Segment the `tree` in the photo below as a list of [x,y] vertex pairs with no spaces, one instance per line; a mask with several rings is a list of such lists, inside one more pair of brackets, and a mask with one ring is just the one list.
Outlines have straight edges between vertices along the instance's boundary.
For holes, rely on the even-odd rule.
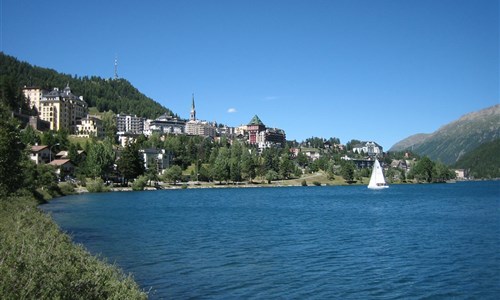
[[299,152],[297,155],[296,160],[298,165],[303,168],[308,165],[308,158],[303,152]]
[[455,178],[455,173],[451,170],[445,165],[443,163],[437,162],[436,164],[435,162],[434,170],[433,174],[435,174],[434,181],[444,182],[445,181]]
[[279,171],[280,171],[279,176],[280,174],[283,179],[289,179],[291,174],[294,170],[294,165],[292,159],[291,161],[290,153],[288,147],[286,147],[281,156]]
[[112,145],[98,142],[92,142],[87,144],[87,156],[85,162],[84,171],[87,176],[95,179],[97,178],[104,177],[112,167],[114,162],[114,152],[112,148]]
[[144,162],[137,148],[137,144],[128,144],[123,150],[120,157],[117,161],[117,168],[122,176],[126,181],[136,178],[140,175],[144,175]]
[[57,142],[57,140],[55,136],[55,132],[51,130],[50,131],[46,131],[42,133],[41,140],[42,145],[52,146],[56,144]]
[[167,182],[172,182],[175,186],[177,181],[181,180],[182,176],[182,171],[181,167],[177,165],[173,165],[165,171],[161,179]]
[[278,179],[279,174],[276,171],[272,170],[268,170],[265,176],[268,183],[269,184],[271,184],[272,181]]
[[25,156],[23,152],[25,147],[21,140],[21,136],[19,128],[19,125],[16,120],[12,118],[7,110],[0,103],[0,194],[9,194],[15,191],[21,187],[23,182],[22,172],[20,172],[23,160]]
[[110,110],[108,110],[108,111],[102,114],[102,122],[104,130],[105,136],[109,138],[114,141],[117,129],[116,120],[116,116],[114,112]]
[[279,172],[279,154],[276,148],[266,148],[263,152],[262,154],[263,158],[263,172],[265,175],[268,171],[272,170],[276,172]]
[[243,150],[241,158],[241,165],[242,177],[246,180],[250,182],[256,177],[256,170],[257,166],[256,159],[255,155],[248,149],[243,149]]
[[328,164],[327,171],[327,178],[330,180],[334,180],[335,178],[335,167],[334,160],[330,160]]
[[78,166],[80,163],[80,158],[78,152],[78,145],[73,143],[72,142],[69,146],[68,151],[68,157],[74,164]]
[[240,143],[236,141],[232,146],[230,152],[231,157],[230,158],[230,179],[234,182],[240,182],[242,179],[241,161],[242,151],[242,147]]
[[351,161],[343,161],[342,165],[341,166],[341,176],[347,181],[352,181],[354,178],[354,163]]
[[28,145],[34,145],[41,142],[40,138],[37,133],[36,130],[34,130],[32,126],[28,124],[25,129],[21,131],[21,137],[23,144]]
[[229,162],[230,158],[230,154],[228,149],[224,147],[223,147],[219,149],[217,157],[213,166],[212,167],[212,173],[214,180],[218,180],[221,184],[222,181],[226,181],[229,179],[230,173],[230,167]]
[[427,182],[432,182],[434,173],[434,163],[426,156],[424,156],[416,163],[414,167],[411,171],[413,176],[418,180],[423,180]]

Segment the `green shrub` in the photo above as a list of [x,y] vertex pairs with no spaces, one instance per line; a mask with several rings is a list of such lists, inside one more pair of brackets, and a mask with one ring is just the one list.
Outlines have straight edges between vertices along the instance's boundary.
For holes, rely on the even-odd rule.
[[75,194],[75,188],[73,184],[68,182],[63,182],[59,184],[59,188],[60,190],[63,195],[68,195]]
[[51,218],[40,211],[36,208],[34,199],[26,197],[0,199],[0,298],[5,299],[147,299],[146,295],[131,278],[114,266],[109,265],[91,255],[81,246],[74,245],[69,236],[61,232]]
[[86,187],[89,192],[97,193],[100,192],[105,192],[109,191],[109,187],[108,189],[104,184],[103,180],[100,178],[96,178],[98,179],[87,179],[86,182]]
[[301,182],[301,186],[307,186],[307,182],[304,178]]
[[148,177],[144,175],[142,175],[137,178],[136,178],[132,184],[132,189],[135,191],[143,191],[146,186],[148,181]]
[[313,181],[313,185],[317,186],[321,186],[321,183],[317,181]]

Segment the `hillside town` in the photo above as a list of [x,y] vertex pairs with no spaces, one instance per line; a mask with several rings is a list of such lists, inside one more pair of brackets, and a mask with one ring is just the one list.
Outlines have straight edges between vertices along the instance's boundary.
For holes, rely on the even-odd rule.
[[[355,177],[361,179],[368,176],[376,157],[381,160],[384,168],[392,180],[404,181],[416,159],[407,153],[397,158],[388,158],[379,144],[373,141],[351,141],[345,146],[336,139],[327,140],[315,138],[301,143],[287,141],[284,129],[268,127],[256,114],[247,124],[234,127],[198,119],[194,94],[191,99],[191,109],[187,120],[164,113],[155,119],[150,119],[124,113],[113,115],[112,129],[115,140],[120,147],[115,149],[115,161],[119,161],[122,150],[142,139],[148,139],[154,136],[163,140],[167,137],[177,136],[196,137],[215,143],[225,142],[231,144],[237,142],[246,145],[250,152],[255,148],[255,155],[263,154],[266,149],[286,149],[290,158],[296,163],[282,174],[267,176],[272,180],[289,178],[288,173],[292,173],[299,177],[304,174],[322,170],[332,178],[348,165],[356,170],[343,175],[346,181],[355,183]],[[54,132],[63,131],[78,138],[103,139],[109,130],[99,114],[89,115],[89,108],[83,97],[75,95],[68,84],[63,90],[55,86],[51,92],[37,87],[23,87],[23,93],[31,109],[36,112],[35,116],[17,116],[39,132],[50,131]],[[31,158],[36,164],[45,163],[54,167],[61,181],[75,176],[76,162],[71,160],[84,161],[87,153],[81,149],[77,149],[77,158],[68,156],[68,149],[62,149],[57,145],[40,145],[36,144],[31,146]],[[153,164],[157,175],[162,175],[179,161],[176,156],[182,155],[171,149],[156,147],[141,147],[137,150],[145,170],[149,170]],[[456,170],[456,177],[463,179],[467,176],[464,170]],[[199,182],[200,168],[197,164],[196,177]],[[204,176],[205,180],[214,180],[213,176]],[[242,176],[236,176],[233,180],[243,180]],[[117,171],[113,177],[120,177]],[[279,173],[279,166],[274,169]],[[189,164],[185,164],[183,169],[187,168]],[[220,178],[228,180],[228,176]],[[250,181],[254,178],[249,176]]]

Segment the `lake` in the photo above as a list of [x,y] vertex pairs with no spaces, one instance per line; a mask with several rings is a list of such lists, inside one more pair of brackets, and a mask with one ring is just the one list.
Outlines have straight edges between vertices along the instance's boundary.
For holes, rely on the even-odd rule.
[[278,298],[313,299],[342,298],[359,299],[364,298],[403,299],[412,298],[497,298],[500,293],[500,181],[460,182],[454,184],[394,185],[383,191],[372,191],[363,186],[203,189],[173,190],[74,195],[55,200],[40,207],[51,214],[60,227],[94,254],[100,254],[133,276],[143,289],[150,290],[150,299],[176,298],[251,298],[255,299]]

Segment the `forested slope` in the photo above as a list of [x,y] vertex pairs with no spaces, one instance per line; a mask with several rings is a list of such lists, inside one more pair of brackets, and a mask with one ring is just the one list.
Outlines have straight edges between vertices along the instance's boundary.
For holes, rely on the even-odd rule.
[[80,77],[63,74],[51,69],[38,67],[25,62],[22,62],[13,57],[0,52],[0,82],[3,91],[7,85],[15,84],[18,88],[18,93],[23,86],[35,86],[50,90],[55,87],[64,88],[68,83],[73,93],[79,96],[82,95],[90,107],[96,107],[100,112],[111,110],[116,113],[120,113],[135,114],[142,117],[154,118],[164,113],[173,114],[169,109],[143,94],[129,82],[125,79],[106,79],[96,76],[86,76]]

